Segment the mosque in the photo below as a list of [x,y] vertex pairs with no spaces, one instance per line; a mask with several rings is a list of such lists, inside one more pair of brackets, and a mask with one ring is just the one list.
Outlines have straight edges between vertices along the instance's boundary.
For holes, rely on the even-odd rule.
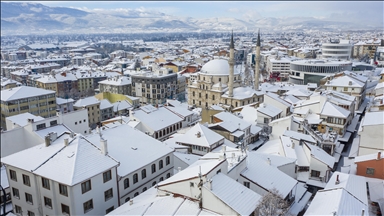
[[[230,55],[229,60],[221,59],[214,59],[205,64],[196,75],[195,79],[188,87],[188,104],[195,107],[209,108],[213,105],[219,106],[229,111],[233,111],[239,109],[243,106],[251,104],[257,106],[263,101],[263,92],[259,91],[259,79],[254,79],[254,87],[247,86],[243,86],[240,72],[234,70],[234,48],[233,33],[232,33],[230,45]],[[254,77],[260,77],[259,73],[260,55],[260,33],[258,33],[256,48],[256,56],[255,73]]]

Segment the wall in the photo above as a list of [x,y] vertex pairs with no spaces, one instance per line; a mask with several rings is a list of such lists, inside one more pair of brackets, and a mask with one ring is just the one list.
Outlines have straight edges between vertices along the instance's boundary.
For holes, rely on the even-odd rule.
[[295,173],[295,166],[296,168],[295,162],[288,164],[277,167],[278,169],[288,175],[294,179],[297,179],[297,173]]
[[88,120],[88,113],[87,109],[81,109],[75,111],[63,114],[59,113],[58,112],[58,116],[59,122],[65,125],[73,131],[73,132],[78,133],[85,135],[89,133],[89,126],[87,122]]
[[[382,179],[384,180],[384,159],[382,158],[379,160],[375,159],[366,161],[358,162],[356,163],[357,167],[357,170],[356,175],[364,176],[366,177]],[[372,175],[366,174],[367,167],[368,168],[374,168],[374,174]]]
[[360,145],[358,155],[364,155],[377,153],[379,150],[384,151],[383,138],[384,125],[372,125],[368,126],[362,126],[362,131],[357,132],[360,136]]

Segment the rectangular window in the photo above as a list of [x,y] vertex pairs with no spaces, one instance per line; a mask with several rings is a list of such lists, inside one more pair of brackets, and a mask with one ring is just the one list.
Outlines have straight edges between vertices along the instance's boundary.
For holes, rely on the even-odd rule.
[[46,124],[44,123],[42,124],[36,125],[37,130],[44,129],[46,128]]
[[52,209],[52,200],[50,198],[44,197],[44,203],[45,207]]
[[29,176],[23,174],[22,177],[23,177],[23,181],[24,185],[30,186],[30,180]]
[[374,168],[367,168],[366,170],[366,174],[369,175],[374,175]]
[[113,196],[113,191],[111,187],[109,190],[105,191],[104,196],[105,194],[105,201],[106,201],[112,198]]
[[83,202],[84,214],[88,212],[93,209],[93,200],[92,199],[88,201],[84,203]]
[[60,184],[59,185],[59,191],[61,195],[68,196],[67,187],[67,186]]
[[28,211],[27,215],[30,216],[35,216],[34,212]]
[[243,183],[245,187],[250,188],[250,182],[245,182]]
[[108,171],[103,173],[103,177],[104,183],[110,180],[111,180],[112,176],[111,178],[111,170]]
[[19,190],[15,188],[12,188],[12,190],[13,196],[19,199],[20,198],[19,194]]
[[22,210],[20,206],[15,205],[15,210],[16,214],[21,215],[22,214]]
[[57,125],[57,120],[53,120],[55,121],[51,121],[50,124],[52,126]]
[[62,213],[65,215],[70,215],[70,210],[69,206],[62,204],[61,205]]
[[311,171],[311,176],[314,177],[320,177],[320,171],[312,170]]
[[114,206],[111,207],[106,210],[106,214],[107,214],[114,210]]
[[85,182],[84,181],[81,185],[82,191],[83,194],[89,191],[90,189],[91,191],[91,181],[89,180]]
[[32,195],[28,193],[25,193],[26,202],[30,204],[34,204],[33,203]]
[[9,170],[10,172],[10,179],[15,180],[13,181],[17,181],[17,176],[15,171],[13,170]]
[[50,184],[48,179],[42,177],[42,187],[47,189],[50,190]]

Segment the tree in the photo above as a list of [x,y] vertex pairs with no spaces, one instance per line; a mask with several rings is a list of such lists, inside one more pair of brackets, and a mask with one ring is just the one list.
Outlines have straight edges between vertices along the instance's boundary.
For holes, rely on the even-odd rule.
[[286,215],[289,209],[289,203],[285,200],[282,198],[277,189],[274,188],[266,194],[264,195],[260,201],[256,210],[257,215],[262,216],[282,215]]

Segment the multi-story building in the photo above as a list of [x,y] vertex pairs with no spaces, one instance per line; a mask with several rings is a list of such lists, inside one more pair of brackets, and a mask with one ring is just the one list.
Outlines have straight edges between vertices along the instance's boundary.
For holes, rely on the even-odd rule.
[[140,104],[154,104],[152,105],[160,104],[164,104],[166,101],[166,99],[172,99],[176,96],[177,84],[177,74],[164,68],[153,68],[153,72],[151,71],[143,71],[135,72],[130,75],[132,80],[132,96],[140,98]]
[[320,79],[328,75],[352,69],[352,62],[340,60],[341,61],[323,60],[300,60],[291,62],[290,69],[289,83],[308,85],[306,84],[311,83],[315,83],[320,84]]
[[96,123],[97,124],[101,121],[100,108],[100,101],[93,96],[85,98],[83,98],[79,100],[73,105],[75,110],[83,109],[87,109],[88,111],[88,119],[89,127],[94,128],[96,127]]
[[76,56],[72,58],[72,64],[79,66],[83,65],[85,61],[85,58],[81,56]]
[[62,66],[60,64],[54,63],[46,63],[48,64],[36,65],[32,65],[30,68],[30,70],[34,73],[47,73],[51,72],[52,69],[58,69]]
[[54,91],[25,86],[22,86],[14,88],[1,91],[1,125],[4,130],[5,128],[5,118],[11,116],[19,114],[28,112],[32,114],[37,115],[44,117],[50,117],[56,115],[56,100]]
[[57,112],[61,113],[65,113],[74,111],[74,107],[73,106],[74,100],[70,98],[68,99],[58,98],[57,96],[56,100],[57,106]]
[[99,87],[100,93],[104,92],[108,92],[118,94],[127,95],[131,95],[131,78],[129,77],[119,76],[121,77],[106,78],[108,79],[99,82]]
[[290,73],[290,64],[292,60],[293,59],[281,57],[277,57],[275,58],[268,58],[267,63],[266,69],[269,75],[269,78],[272,79],[279,81],[282,78],[288,78],[288,76]]
[[20,86],[21,86],[21,83],[18,82],[14,80],[5,78],[1,78],[1,90],[3,90],[13,88]]
[[362,57],[367,54],[370,59],[373,59],[377,49],[381,42],[380,40],[370,40],[363,42],[361,41],[355,44],[354,43],[353,52],[353,56],[356,57]]
[[114,115],[113,108],[114,106],[106,99],[102,99],[100,102],[100,109],[101,121],[103,121],[112,118]]
[[322,56],[325,58],[334,58],[348,60],[351,58],[353,44],[350,43],[349,40],[342,40],[335,42],[323,43],[322,46]]
[[52,90],[56,92],[56,94],[58,94],[58,90],[57,85],[58,83],[55,77],[56,76],[50,75],[43,75],[42,77],[35,80],[35,87],[44,89],[48,90]]

